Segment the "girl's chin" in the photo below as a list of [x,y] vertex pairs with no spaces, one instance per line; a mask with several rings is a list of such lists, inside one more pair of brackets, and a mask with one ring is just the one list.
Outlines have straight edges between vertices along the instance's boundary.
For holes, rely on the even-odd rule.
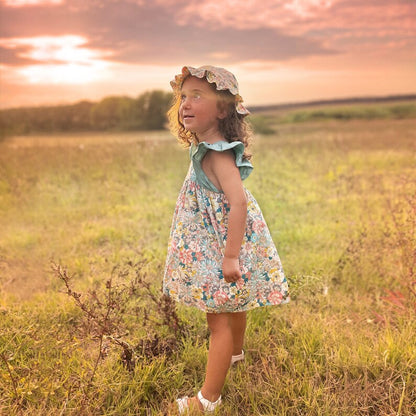
[[192,128],[192,125],[188,123],[184,123],[184,125],[185,129],[191,132],[192,133],[196,133],[196,132],[194,128]]

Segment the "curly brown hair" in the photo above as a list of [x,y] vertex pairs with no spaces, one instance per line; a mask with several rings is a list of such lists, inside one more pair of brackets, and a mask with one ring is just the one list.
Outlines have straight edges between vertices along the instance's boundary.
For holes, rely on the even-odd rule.
[[[236,109],[235,102],[235,97],[229,90],[217,90],[214,84],[208,83],[218,97],[217,107],[227,110],[227,116],[223,119],[219,119],[219,131],[227,142],[241,141],[244,145],[245,150],[243,155],[243,159],[250,160],[252,155],[248,150],[252,140],[252,129],[250,123],[245,119],[245,115],[239,114]],[[176,136],[180,144],[187,148],[191,146],[192,143],[196,144],[199,142],[196,135],[185,128],[179,117],[179,109],[181,101],[181,95],[179,90],[174,94],[171,106],[167,113],[170,131]]]

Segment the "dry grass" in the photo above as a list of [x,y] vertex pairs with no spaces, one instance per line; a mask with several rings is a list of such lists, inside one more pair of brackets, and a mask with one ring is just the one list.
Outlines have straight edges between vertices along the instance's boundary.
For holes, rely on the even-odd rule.
[[[148,136],[130,134],[89,137],[8,138],[0,146],[0,414],[33,415],[166,415],[179,394],[192,394],[202,384],[208,338],[203,314],[179,307],[178,319],[184,330],[175,334],[175,343],[160,354],[156,346],[176,333],[160,321],[165,312],[157,309],[169,227],[177,193],[187,169],[187,154],[163,133]],[[225,386],[224,403],[218,415],[411,415],[416,413],[415,278],[416,135],[412,120],[379,120],[279,125],[276,135],[259,137],[254,150],[255,172],[246,183],[261,205],[281,255],[292,289],[293,303],[283,307],[251,311],[246,344],[247,360],[232,369]],[[90,320],[50,269],[50,259],[67,266],[75,292],[106,310],[110,306],[107,281],[112,278],[131,288],[118,297],[107,318],[118,325],[106,326],[105,334]],[[122,345],[110,341],[115,337],[136,348],[134,367],[126,368]],[[137,270],[150,285],[131,290]]]

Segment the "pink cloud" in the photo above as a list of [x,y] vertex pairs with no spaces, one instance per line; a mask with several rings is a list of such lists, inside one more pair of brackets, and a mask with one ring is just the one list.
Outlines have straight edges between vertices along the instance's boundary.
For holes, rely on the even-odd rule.
[[205,26],[210,24],[214,25],[231,26],[237,29],[254,29],[267,27],[272,28],[283,28],[287,29],[293,23],[297,23],[318,15],[323,11],[329,9],[343,0],[263,0],[260,7],[257,0],[248,0],[244,2],[237,0],[226,0],[219,2],[216,0],[156,0],[157,3],[166,7],[172,7],[176,20],[182,24],[189,24]]
[[283,8],[290,11],[295,15],[302,18],[311,16],[323,9],[331,7],[337,0],[308,0],[304,1],[300,0],[292,0],[284,2]]
[[70,62],[74,62],[86,64],[98,58],[107,56],[113,53],[101,51],[99,52],[87,48],[88,40],[86,37],[68,34],[60,36],[44,36],[24,38],[0,38],[0,46],[9,49],[16,49],[24,47],[24,50],[17,54],[22,57],[31,59],[38,62],[60,62],[65,63]]
[[76,35],[65,35],[61,36],[45,36],[25,38],[16,38],[0,39],[0,46],[6,49],[15,49],[19,57],[30,60],[32,64],[9,70],[9,76],[22,79],[33,84],[57,83],[76,84],[84,84],[101,78],[108,75],[107,67],[110,65],[103,59],[113,53],[106,51],[97,51],[87,47],[88,39],[84,37]]
[[171,6],[176,20],[181,25],[196,25],[200,27],[231,27],[242,30],[247,29],[270,28],[289,35],[304,36],[324,43],[328,48],[343,49],[348,46],[360,48],[359,38],[364,37],[362,46],[376,44],[381,40],[385,40],[386,44],[411,45],[416,34],[416,2],[401,1],[393,2],[381,0],[369,0],[365,1],[351,0],[263,0],[260,8],[258,1],[248,0],[244,2],[233,0],[226,0],[220,3],[215,0],[193,0],[189,1],[157,0],[161,4],[167,7]]
[[[416,23],[414,17],[416,9],[416,4],[408,1],[387,2],[382,0],[368,0],[364,2],[355,0],[263,0],[260,8],[257,0],[248,0],[244,2],[234,0],[225,0],[220,3],[216,0],[155,0],[158,4],[174,8],[175,18],[185,24],[201,25],[218,24],[222,26],[232,26],[238,29],[251,29],[265,27],[293,30],[299,33],[313,28],[332,27],[338,27],[341,22],[343,27],[357,27],[364,23],[372,27],[384,25],[398,27],[403,27],[403,23],[415,29]],[[290,27],[291,23],[295,27]]]
[[[208,63],[230,67],[251,93],[244,95],[247,103],[259,103],[308,99],[320,97],[409,92],[414,90],[414,53],[416,46],[416,1],[410,0],[261,0],[149,0],[0,0],[0,40],[2,91],[8,105],[40,100],[40,86],[44,87],[45,100],[55,97],[97,97],[108,94],[130,93],[132,89],[168,88],[168,82],[182,64],[200,65]],[[158,69],[161,73],[150,83]],[[14,95],[13,88],[20,92]]]
[[55,5],[57,5],[64,4],[65,0],[0,0],[6,6],[14,7],[33,6]]

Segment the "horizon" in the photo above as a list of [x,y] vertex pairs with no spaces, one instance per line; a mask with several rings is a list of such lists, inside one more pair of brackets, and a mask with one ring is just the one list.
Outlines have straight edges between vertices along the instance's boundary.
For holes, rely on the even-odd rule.
[[245,104],[250,107],[376,96],[413,95],[416,83],[415,58],[416,38],[416,3],[405,0],[370,0],[366,2],[355,0],[264,0],[259,8],[254,0],[244,3],[228,0],[219,5],[215,0],[70,0],[0,0],[1,109],[11,108],[68,105],[81,101],[98,101],[108,96],[123,96],[136,97],[149,90],[170,91],[169,83],[184,65],[199,66],[209,64],[225,67],[236,75]]
[[[416,100],[416,91],[415,93],[383,95],[340,97],[336,97],[325,99],[317,99],[302,101],[294,101],[280,102],[265,104],[253,105],[248,108],[251,112],[261,110],[264,108],[295,107],[322,105],[329,105],[363,103],[369,104],[379,102]],[[139,96],[134,97],[125,94],[123,95],[119,95],[103,96],[100,100],[80,99],[76,101],[64,103],[48,103],[36,105],[24,105],[16,107],[0,107],[0,111],[17,110],[35,108],[51,108],[73,106],[83,102],[88,102],[92,104],[98,103],[102,99],[113,97],[125,97],[131,99],[135,99]]]

